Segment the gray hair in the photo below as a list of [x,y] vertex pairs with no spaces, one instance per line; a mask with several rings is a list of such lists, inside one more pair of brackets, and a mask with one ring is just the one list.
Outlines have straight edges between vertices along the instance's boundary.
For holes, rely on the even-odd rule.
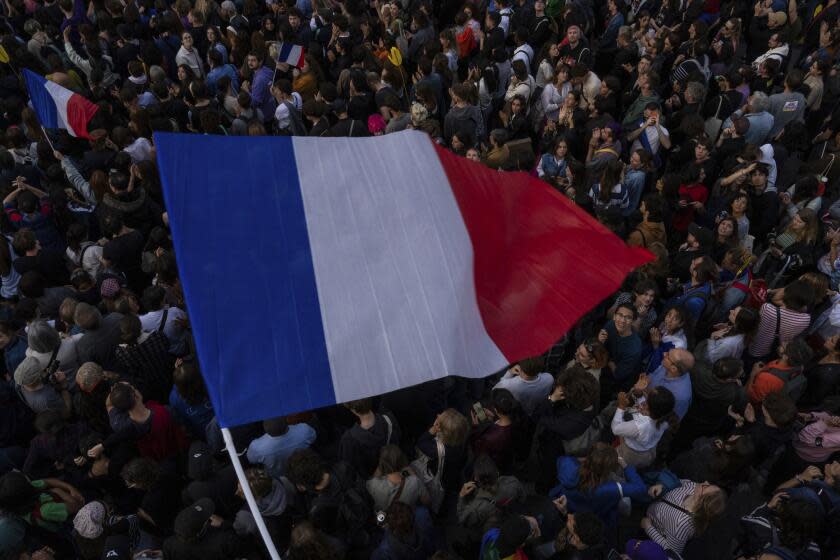
[[692,81],[686,85],[686,95],[691,97],[694,102],[701,102],[705,94],[705,87],[701,83]]
[[756,113],[760,113],[766,111],[770,108],[770,102],[769,98],[766,93],[760,91],[756,91],[750,96],[749,103],[751,110]]
[[621,26],[618,31],[618,36],[627,39],[632,40],[632,28],[629,26],[624,25],[626,26]]
[[490,136],[499,146],[503,145],[507,142],[508,138],[508,134],[506,130],[501,128],[498,128],[491,131]]
[[61,345],[61,339],[59,334],[56,330],[43,320],[36,320],[29,325],[28,332],[28,345],[33,351],[41,353],[51,353]]

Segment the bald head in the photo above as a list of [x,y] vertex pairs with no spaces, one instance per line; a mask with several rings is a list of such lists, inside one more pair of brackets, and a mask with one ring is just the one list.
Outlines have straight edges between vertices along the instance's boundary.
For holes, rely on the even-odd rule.
[[671,349],[666,355],[667,360],[664,360],[663,363],[671,376],[679,376],[688,372],[694,367],[695,359],[692,353],[684,349]]

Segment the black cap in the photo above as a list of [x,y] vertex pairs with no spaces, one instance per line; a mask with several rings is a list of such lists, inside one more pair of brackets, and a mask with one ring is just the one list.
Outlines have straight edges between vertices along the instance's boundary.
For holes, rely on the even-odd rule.
[[201,498],[192,505],[182,510],[177,516],[174,523],[174,531],[176,535],[185,540],[192,540],[199,536],[213,513],[215,509],[213,501],[209,498]]
[[208,445],[200,440],[192,443],[189,450],[188,465],[188,477],[192,480],[198,481],[207,479],[212,474],[213,468],[213,460],[212,453]]
[[131,560],[132,558],[130,540],[128,535],[114,535],[108,537],[105,541],[101,558],[103,560]]

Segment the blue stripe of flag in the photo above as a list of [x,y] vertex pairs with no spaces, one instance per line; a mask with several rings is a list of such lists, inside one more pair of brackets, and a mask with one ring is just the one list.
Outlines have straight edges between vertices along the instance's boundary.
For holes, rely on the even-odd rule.
[[292,141],[290,137],[235,137],[155,133],[161,176],[178,263],[202,371],[221,426],[231,426],[335,403],[310,246]]
[[34,109],[42,126],[46,128],[54,129],[59,128],[59,122],[57,109],[54,98],[51,96],[45,86],[47,81],[44,77],[25,68],[23,71],[27,89]]

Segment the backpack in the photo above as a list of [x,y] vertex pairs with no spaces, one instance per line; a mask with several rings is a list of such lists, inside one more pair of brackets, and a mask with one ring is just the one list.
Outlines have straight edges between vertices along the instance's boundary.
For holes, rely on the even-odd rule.
[[608,424],[602,416],[598,415],[593,420],[589,427],[580,435],[572,439],[563,441],[564,453],[569,456],[584,457],[588,454],[594,444],[603,440],[603,436]]
[[430,458],[418,450],[418,458],[411,462],[411,468],[424,484],[429,493],[431,500],[429,508],[433,513],[437,513],[441,506],[445,493],[441,480],[445,462],[445,447],[443,443],[436,439],[437,452],[438,456],[436,473],[432,474],[429,468],[429,464]]
[[352,468],[346,463],[340,462],[335,465],[330,475],[342,489],[334,495],[320,497],[310,508],[309,517],[315,519],[324,519],[333,512],[336,528],[345,534],[347,542],[353,547],[364,546],[369,542],[370,538],[367,527],[371,526],[373,519],[373,509],[363,482],[356,476]]
[[807,379],[802,368],[791,370],[780,370],[776,368],[768,368],[766,371],[784,382],[783,391],[790,396],[795,403],[801,398],[807,386]]
[[695,327],[695,334],[699,339],[708,337],[712,329],[719,305],[719,303],[713,295],[708,293],[702,288],[687,292],[677,299],[676,303],[684,306],[687,301],[694,299],[699,299],[703,301],[703,309],[700,316],[697,320]]

